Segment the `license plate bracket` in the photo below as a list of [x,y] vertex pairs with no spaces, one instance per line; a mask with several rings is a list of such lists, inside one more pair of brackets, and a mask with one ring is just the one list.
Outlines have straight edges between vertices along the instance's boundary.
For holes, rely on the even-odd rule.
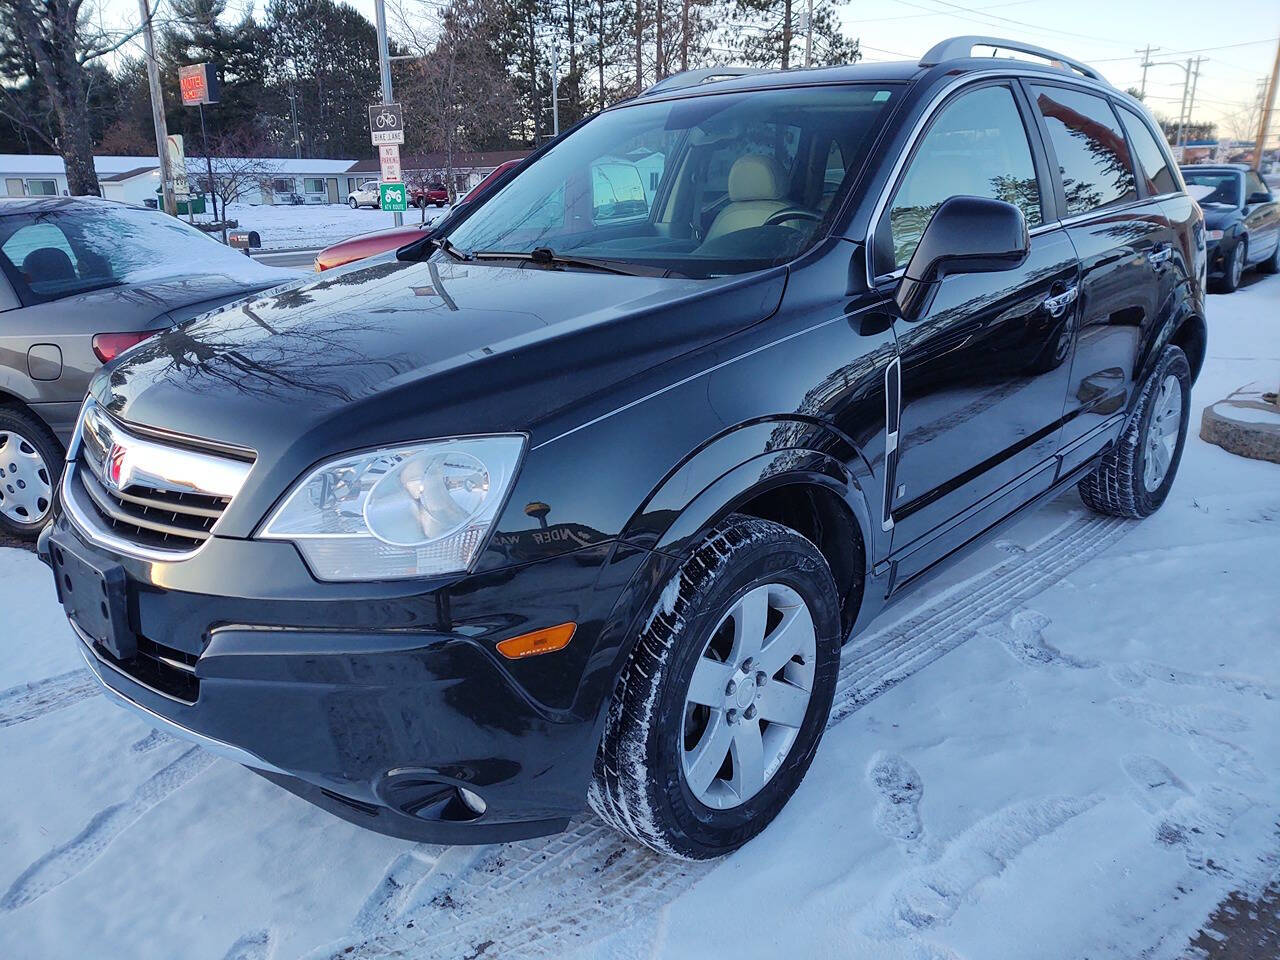
[[50,554],[57,587],[58,597],[70,619],[89,637],[116,659],[122,661],[132,660],[137,655],[137,639],[129,624],[127,583],[123,569],[119,564],[95,556],[55,534],[50,541]]

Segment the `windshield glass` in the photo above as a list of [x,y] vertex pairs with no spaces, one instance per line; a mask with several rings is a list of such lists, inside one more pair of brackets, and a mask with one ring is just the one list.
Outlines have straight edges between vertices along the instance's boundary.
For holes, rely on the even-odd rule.
[[1185,183],[1189,186],[1193,185],[1205,188],[1208,192],[1197,200],[1202,204],[1213,204],[1239,207],[1241,194],[1241,178],[1238,173],[1231,171],[1201,171],[1184,167],[1182,171]]
[[45,302],[100,288],[195,272],[240,275],[245,271],[245,257],[178,219],[142,209],[104,204],[0,217],[0,265],[25,302]]
[[640,103],[606,112],[568,136],[486,200],[478,211],[450,232],[448,239],[463,256],[500,253],[527,255],[539,248],[550,248],[558,256],[666,269],[684,276],[705,277],[750,271],[792,259],[812,242],[849,187],[897,90],[894,86],[860,84],[697,96],[668,102]]

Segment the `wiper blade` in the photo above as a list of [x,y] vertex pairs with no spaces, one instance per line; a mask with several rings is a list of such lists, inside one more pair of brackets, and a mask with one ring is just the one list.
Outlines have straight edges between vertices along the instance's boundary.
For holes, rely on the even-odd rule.
[[549,267],[575,267],[631,276],[680,277],[685,276],[666,267],[653,266],[626,261],[561,255],[546,247],[539,247],[530,252],[504,251],[477,251],[472,254],[473,259],[507,259],[522,260]]

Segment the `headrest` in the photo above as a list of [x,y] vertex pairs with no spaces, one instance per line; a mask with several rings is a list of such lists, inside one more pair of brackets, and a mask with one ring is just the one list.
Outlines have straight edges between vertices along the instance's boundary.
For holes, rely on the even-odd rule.
[[69,280],[76,279],[75,270],[70,259],[63,250],[53,247],[36,248],[23,259],[22,271],[29,282],[34,283]]
[[728,179],[728,193],[730,201],[776,200],[782,197],[782,172],[776,162],[771,158],[756,154],[750,154],[738,158],[731,168]]

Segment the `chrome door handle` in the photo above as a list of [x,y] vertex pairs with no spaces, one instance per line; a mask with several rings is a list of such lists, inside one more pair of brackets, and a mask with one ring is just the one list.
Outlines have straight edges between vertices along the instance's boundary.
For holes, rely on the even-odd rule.
[[1148,253],[1147,258],[1152,265],[1160,265],[1169,261],[1172,257],[1172,248],[1166,246]]
[[1041,304],[1049,315],[1056,318],[1062,315],[1077,298],[1078,294],[1078,286],[1073,284],[1060,294],[1047,297]]

